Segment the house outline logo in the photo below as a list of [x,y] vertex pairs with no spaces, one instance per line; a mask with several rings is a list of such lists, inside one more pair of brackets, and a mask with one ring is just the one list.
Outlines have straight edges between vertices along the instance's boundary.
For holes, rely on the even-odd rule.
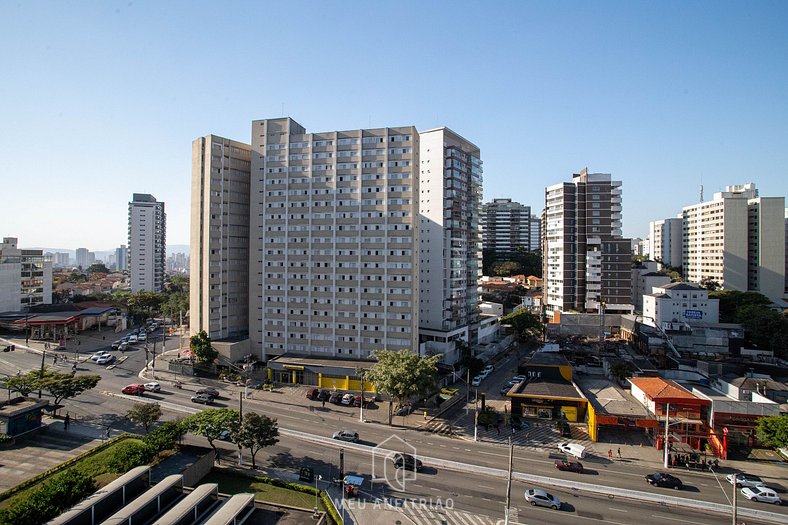
[[[372,449],[372,465],[371,474],[373,480],[379,479],[385,481],[388,486],[393,490],[400,491],[404,491],[407,482],[415,481],[417,477],[417,471],[404,468],[395,468],[393,459],[397,453],[408,454],[417,459],[416,448],[405,440],[397,435],[391,435]],[[393,479],[389,476],[393,473]]]

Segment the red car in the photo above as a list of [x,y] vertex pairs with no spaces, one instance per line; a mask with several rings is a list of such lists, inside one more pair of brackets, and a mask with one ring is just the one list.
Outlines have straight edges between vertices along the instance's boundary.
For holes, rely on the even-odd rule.
[[131,384],[122,389],[122,393],[130,395],[139,395],[143,394],[146,390],[144,384]]
[[556,461],[555,466],[558,470],[571,472],[582,473],[583,471],[583,465],[578,462],[560,461]]
[[319,393],[319,389],[312,389],[307,391],[306,396],[307,399],[316,400],[318,400]]

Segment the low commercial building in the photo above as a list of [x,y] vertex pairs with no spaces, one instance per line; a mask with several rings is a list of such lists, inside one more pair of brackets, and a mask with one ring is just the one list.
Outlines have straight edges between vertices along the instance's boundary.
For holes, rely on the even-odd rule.
[[689,283],[677,282],[653,287],[651,293],[646,293],[643,297],[643,317],[645,323],[660,327],[664,330],[669,323],[685,323],[690,325],[697,323],[715,324],[719,322],[719,299],[709,298],[707,290],[697,285]]
[[[268,362],[268,379],[277,383],[296,385],[307,385],[331,389],[360,391],[362,387],[361,371],[370,369],[374,365],[374,361],[356,361],[332,359],[319,359],[308,357],[299,357],[283,355],[271,358]],[[365,381],[363,385],[364,391],[375,392],[375,387],[371,382]]]
[[604,440],[606,433],[625,431],[635,431],[643,434],[656,428],[658,423],[654,415],[650,413],[643,405],[635,400],[629,392],[609,380],[596,377],[585,376],[577,379],[577,383],[584,395],[588,400],[588,429],[589,437],[594,441]]
[[0,433],[13,437],[22,435],[40,428],[42,424],[42,410],[49,404],[49,400],[42,400],[23,397],[17,397],[0,403]]
[[566,420],[572,422],[585,422],[588,401],[572,380],[572,368],[567,359],[558,353],[548,352],[536,352],[532,357],[522,362],[518,367],[518,373],[526,376],[528,380],[514,387],[507,395],[511,401],[512,418],[529,418]]

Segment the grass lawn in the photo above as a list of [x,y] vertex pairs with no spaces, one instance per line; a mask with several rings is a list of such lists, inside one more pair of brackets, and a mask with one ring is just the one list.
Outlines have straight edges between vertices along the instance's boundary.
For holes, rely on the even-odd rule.
[[[231,494],[246,492],[256,493],[256,499],[268,503],[288,505],[308,509],[314,508],[315,500],[314,495],[275,486],[249,477],[215,469],[203,479],[201,483],[218,483],[220,493]],[[319,509],[325,510],[323,502],[318,499]]]

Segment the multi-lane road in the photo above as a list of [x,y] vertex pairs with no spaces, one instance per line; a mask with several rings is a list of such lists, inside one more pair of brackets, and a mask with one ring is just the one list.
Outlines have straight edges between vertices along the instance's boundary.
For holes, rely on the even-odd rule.
[[[382,443],[387,447],[407,451],[412,447],[419,456],[498,469],[506,469],[508,454],[505,447],[372,423],[359,422],[358,409],[313,403],[296,395],[255,391],[251,398],[244,400],[244,410],[255,410],[278,419],[280,428],[328,438],[338,429],[350,429],[359,432],[363,444],[374,446]],[[513,470],[517,472],[647,492],[727,504],[731,485],[708,472],[679,474],[686,487],[682,492],[650,487],[645,483],[644,475],[653,472],[655,466],[634,460],[612,461],[594,456],[582,460],[588,472],[581,474],[559,472],[554,467],[555,460],[562,457],[552,450],[515,448]],[[653,504],[555,489],[549,490],[566,503],[560,511],[529,507],[523,497],[523,491],[533,485],[514,482],[512,490],[512,504],[521,523],[664,523],[681,521],[692,524],[722,523],[723,516]],[[506,481],[500,478],[430,466],[426,458],[426,469],[399,492],[382,482],[370,483],[363,489],[369,498],[451,499],[454,508],[476,515],[480,523],[493,523],[503,516]],[[96,389],[66,403],[72,414],[118,428],[129,427],[123,416],[137,398],[119,395],[124,385],[139,381],[138,373],[144,367],[145,353],[139,346],[126,353],[127,359],[111,369],[87,361],[79,364],[79,373],[99,373],[103,378]],[[339,441],[317,446],[312,442],[283,432],[280,443],[260,453],[258,463],[293,470],[304,465],[312,466],[327,479],[336,475],[339,462]],[[168,417],[181,417],[204,408],[189,401],[197,385],[186,384],[184,389],[173,389],[170,381],[162,381],[163,393],[147,393],[142,399],[160,402]],[[19,351],[0,355],[0,372],[8,374],[37,368],[42,360],[39,354]],[[370,453],[345,447],[345,472],[359,474],[370,480],[373,459]],[[228,386],[214,406],[238,407],[241,389]],[[749,502],[739,497],[741,507],[784,513],[788,524],[788,508]],[[430,523],[429,512],[435,513],[436,522],[455,523],[440,515],[448,513],[432,510],[410,517],[415,523]],[[782,480],[765,478],[778,486]],[[760,523],[748,518],[747,524]]]

